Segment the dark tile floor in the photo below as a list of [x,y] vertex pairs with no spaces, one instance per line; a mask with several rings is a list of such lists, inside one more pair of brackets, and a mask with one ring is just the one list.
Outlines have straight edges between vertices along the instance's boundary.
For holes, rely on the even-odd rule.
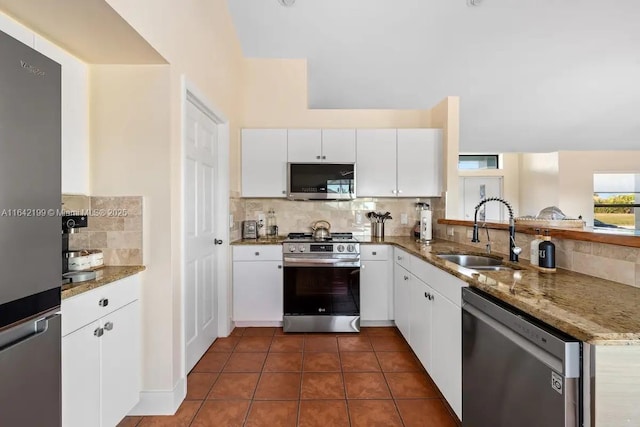
[[362,328],[361,334],[283,334],[282,328],[235,328],[230,337],[217,339],[188,376],[188,388],[187,397],[174,416],[127,417],[117,427],[183,427],[224,427],[228,426],[265,427],[341,427],[406,426],[455,427],[458,423],[450,414],[439,393],[396,328]]

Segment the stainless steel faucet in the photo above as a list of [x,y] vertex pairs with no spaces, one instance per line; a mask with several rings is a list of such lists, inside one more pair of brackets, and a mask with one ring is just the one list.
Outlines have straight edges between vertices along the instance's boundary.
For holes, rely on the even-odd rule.
[[[509,260],[513,262],[518,262],[518,256],[522,249],[515,244],[515,220],[512,206],[508,202],[501,198],[495,197],[492,197],[481,200],[475,208],[472,242],[476,243],[480,241],[478,237],[478,228],[477,217],[479,208],[489,201],[496,201],[505,205],[509,212],[509,229],[510,243]],[[488,228],[487,233],[488,235]]]
[[491,244],[488,226],[486,222],[483,225],[484,229],[485,228],[487,236],[487,244],[485,245],[487,254],[491,254]]

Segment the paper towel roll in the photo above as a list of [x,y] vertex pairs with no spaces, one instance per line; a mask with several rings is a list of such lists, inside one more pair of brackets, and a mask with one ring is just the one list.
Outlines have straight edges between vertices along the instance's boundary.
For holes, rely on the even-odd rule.
[[420,212],[421,229],[421,233],[420,238],[425,241],[432,240],[432,211],[428,210],[424,210]]

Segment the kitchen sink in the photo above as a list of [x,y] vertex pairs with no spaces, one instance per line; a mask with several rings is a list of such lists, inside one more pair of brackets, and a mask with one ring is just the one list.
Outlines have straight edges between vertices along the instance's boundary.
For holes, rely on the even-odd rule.
[[505,265],[503,259],[488,256],[460,254],[439,254],[438,257],[447,261],[452,262],[466,268],[481,271],[510,271],[518,268],[507,265]]

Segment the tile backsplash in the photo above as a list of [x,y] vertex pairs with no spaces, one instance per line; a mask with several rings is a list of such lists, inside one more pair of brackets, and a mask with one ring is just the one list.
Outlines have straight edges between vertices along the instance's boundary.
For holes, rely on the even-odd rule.
[[142,216],[142,197],[137,196],[111,197],[62,195],[62,208],[67,212],[71,211],[88,214],[88,226],[69,236],[69,246],[70,250],[89,249],[99,249],[103,251],[105,265],[117,266],[142,264],[143,227]]
[[[248,199],[232,198],[231,203],[232,214],[237,223],[232,226],[238,228],[238,234],[236,238],[240,237],[241,221],[245,219],[257,219],[260,213],[266,214],[271,208],[275,211],[280,235],[285,235],[291,232],[310,232],[312,224],[319,220],[327,220],[331,225],[331,232],[352,232],[357,236],[371,236],[371,224],[365,215],[369,212],[390,212],[392,219],[385,222],[385,235],[404,236],[411,235],[414,227],[419,218],[419,212],[414,208],[417,201],[431,203],[431,199],[408,198],[404,199],[388,198],[362,198],[346,201],[292,201],[285,199]],[[407,216],[407,224],[401,224],[401,216],[404,212]],[[265,234],[262,228],[260,234]],[[433,198],[434,202],[439,198]]]

